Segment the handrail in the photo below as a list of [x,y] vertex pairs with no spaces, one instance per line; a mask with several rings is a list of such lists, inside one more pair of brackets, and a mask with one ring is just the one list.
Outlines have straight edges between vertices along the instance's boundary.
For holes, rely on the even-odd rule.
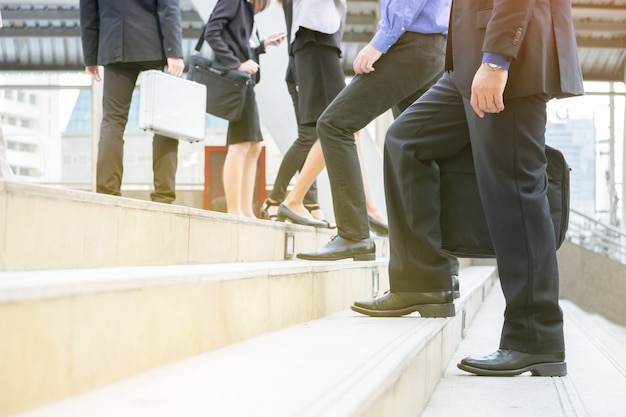
[[615,227],[598,221],[589,216],[570,208],[569,224],[566,238],[573,243],[583,247],[596,253],[604,255],[610,259],[626,265],[626,233]]

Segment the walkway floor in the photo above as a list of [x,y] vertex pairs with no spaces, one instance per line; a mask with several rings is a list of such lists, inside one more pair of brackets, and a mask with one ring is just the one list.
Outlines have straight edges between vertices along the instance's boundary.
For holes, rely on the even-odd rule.
[[455,366],[464,356],[488,354],[497,349],[504,310],[504,299],[497,283],[490,292],[484,304],[472,323],[451,361],[430,402],[421,417],[440,417],[444,416],[483,417],[626,417],[626,328],[615,325],[598,316],[586,313],[573,304],[565,300],[561,302],[565,317],[566,359],[568,366],[568,376],[560,378],[533,377],[528,373],[515,377],[480,377],[467,374]]

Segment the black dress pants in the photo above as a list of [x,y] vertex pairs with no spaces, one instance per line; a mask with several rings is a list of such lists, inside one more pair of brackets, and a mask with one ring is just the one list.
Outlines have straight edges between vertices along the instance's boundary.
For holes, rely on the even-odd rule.
[[[120,196],[123,171],[123,158],[124,132],[128,119],[132,96],[138,76],[141,71],[152,69],[163,69],[165,63],[161,61],[154,62],[120,63],[104,66],[103,89],[103,118],[101,126],[98,148],[96,183],[96,192]],[[153,162],[154,190],[151,194],[152,201],[170,203],[175,200],[175,180],[178,158],[178,140],[155,134],[153,138]]]
[[455,84],[454,73],[446,73],[435,85],[396,119],[387,132],[384,158],[385,190],[389,221],[390,251],[389,275],[391,291],[450,291],[448,260],[441,252],[439,172],[436,160],[454,155],[471,141],[479,193],[496,254],[501,284],[506,303],[500,347],[532,353],[564,352],[562,313],[558,303],[559,282],[554,231],[548,205],[545,147],[546,94],[505,100],[504,112],[479,118],[471,107],[469,99],[461,96]]
[[[310,150],[317,140],[317,134],[314,126],[310,125],[304,125],[299,122],[298,111],[298,103],[299,99],[297,87],[295,82],[287,81],[287,85],[293,104],[297,122],[298,130],[298,136],[284,155],[279,168],[272,190],[269,197],[272,201],[281,202],[286,198],[288,186],[295,174],[300,171],[308,155]],[[317,184],[315,180],[304,197],[304,205],[310,206],[318,204],[317,189]]]
[[342,90],[321,115],[317,124],[317,128],[324,154],[332,193],[333,207],[339,235],[347,239],[363,239],[369,237],[369,225],[362,177],[354,133],[360,130],[381,114],[393,107],[396,116],[439,79],[443,73],[446,38],[442,35],[426,35],[407,31],[375,64],[375,71],[368,74],[356,75],[348,85]]

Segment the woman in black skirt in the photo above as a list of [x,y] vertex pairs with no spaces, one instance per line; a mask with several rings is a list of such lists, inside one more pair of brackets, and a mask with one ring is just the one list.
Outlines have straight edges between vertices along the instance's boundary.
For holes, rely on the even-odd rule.
[[[207,24],[205,32],[205,38],[213,50],[216,60],[223,65],[250,74],[255,82],[259,82],[259,55],[265,52],[265,46],[281,44],[285,37],[284,32],[274,33],[261,42],[254,30],[254,15],[266,9],[270,5],[270,0],[218,0]],[[224,164],[223,181],[228,213],[250,217],[256,217],[252,206],[257,162],[261,150],[262,136],[260,126],[260,119],[253,89],[250,89],[244,112],[239,120],[229,122],[227,137],[228,150]]]
[[[324,166],[324,161],[315,130],[316,121],[326,107],[345,86],[345,76],[341,63],[341,44],[346,12],[345,0],[318,0],[314,1],[294,0],[279,0],[284,10],[289,42],[289,52],[288,85],[291,83],[297,86],[290,91],[296,111],[299,137],[292,145],[283,158],[273,190],[266,202],[265,209],[268,217],[319,227],[329,227],[317,203],[315,188],[310,193],[310,186],[315,187],[315,179]],[[298,169],[301,172],[296,186],[286,197],[286,186]],[[305,160],[320,170],[302,170]],[[280,204],[284,199],[292,204]]]

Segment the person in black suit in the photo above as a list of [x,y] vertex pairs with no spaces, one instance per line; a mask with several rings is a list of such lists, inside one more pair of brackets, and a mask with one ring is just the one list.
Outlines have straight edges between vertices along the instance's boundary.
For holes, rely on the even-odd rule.
[[[266,9],[270,5],[270,0],[218,0],[206,25],[205,38],[213,50],[216,60],[224,66],[242,71],[254,76],[253,81],[258,84],[260,77],[259,55],[265,52],[266,46],[280,44],[286,36],[283,32],[272,33],[266,40],[260,40],[254,28],[254,15]],[[262,136],[260,126],[260,120],[253,87],[248,93],[243,113],[239,120],[229,122],[227,136],[228,150],[224,164],[223,183],[228,213],[254,218],[253,199],[257,162],[261,149]]]
[[[139,73],[145,70],[167,68],[167,73],[179,77],[184,69],[182,45],[181,13],[179,0],[157,0],[149,2],[138,0],[80,0],[80,14],[81,36],[86,72],[96,81],[104,81],[103,112],[98,149],[96,183],[96,192],[119,196],[123,173],[123,136],[128,117],[132,95]],[[170,203],[175,200],[175,178],[178,160],[178,140],[155,134],[153,140],[154,191],[150,198],[157,202]],[[104,66],[103,78],[100,76],[99,65]]]
[[475,374],[508,376],[530,371],[535,375],[561,376],[566,374],[563,332],[563,315],[558,303],[559,285],[555,236],[548,204],[545,146],[546,104],[549,99],[584,94],[569,0],[453,0],[446,57],[446,71],[441,79],[394,121],[387,133],[384,160],[386,200],[389,216],[390,258],[389,266],[390,292],[376,299],[355,301],[351,309],[372,316],[399,316],[418,311],[422,317],[447,317],[455,315],[448,261],[441,251],[439,171],[435,160],[453,156],[471,142],[479,192],[496,255],[501,285],[506,303],[499,349],[489,356],[463,358],[458,368]]

